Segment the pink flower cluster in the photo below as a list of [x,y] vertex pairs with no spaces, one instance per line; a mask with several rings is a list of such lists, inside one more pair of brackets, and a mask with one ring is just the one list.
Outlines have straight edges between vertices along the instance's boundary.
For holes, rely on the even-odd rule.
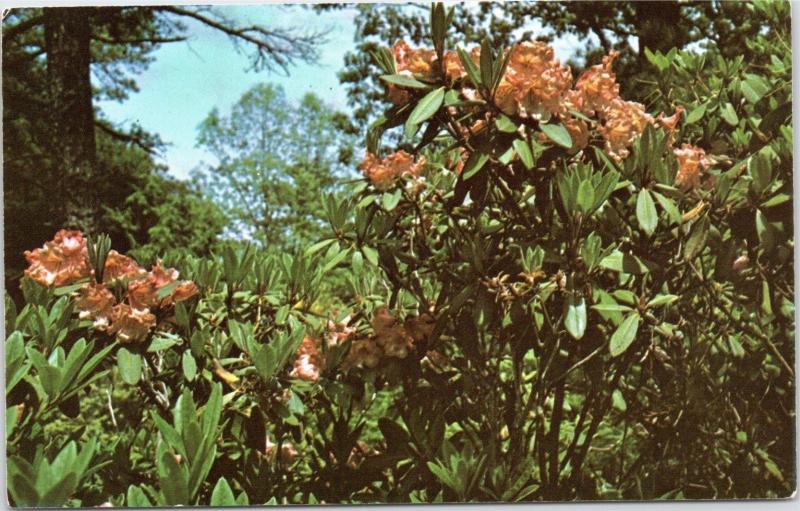
[[[177,302],[188,299],[198,292],[197,286],[191,281],[178,281],[179,272],[170,268],[164,268],[159,261],[148,273],[132,259],[111,249],[107,256],[103,272],[103,282],[89,281],[74,293],[80,319],[92,319],[96,328],[114,334],[120,342],[126,343],[142,341],[157,323],[153,309],[164,309]],[[94,276],[95,272],[89,261],[86,240],[80,231],[60,230],[51,241],[45,243],[43,247],[24,253],[29,265],[25,275],[48,287],[69,285]],[[123,298],[118,301],[111,289],[123,288]],[[165,287],[176,283],[167,293],[161,293]]]
[[406,358],[409,352],[414,349],[416,343],[421,341],[432,335],[434,324],[434,318],[427,313],[420,316],[409,316],[405,321],[401,322],[385,307],[381,307],[376,310],[371,323],[373,330],[373,336],[353,340],[344,363],[345,368],[375,368],[383,358],[390,357],[401,359]]
[[324,368],[325,360],[321,352],[321,346],[319,340],[309,336],[305,336],[296,352],[296,357],[290,377],[313,382],[318,380],[322,369]]
[[[545,121],[556,115],[572,137],[571,151],[577,151],[587,146],[593,129],[605,142],[605,151],[618,162],[629,156],[630,148],[649,124],[667,130],[670,145],[674,143],[674,134],[683,109],[680,105],[673,116],[666,117],[663,113],[656,117],[648,114],[642,104],[624,100],[619,94],[620,88],[611,65],[618,54],[615,50],[604,57],[602,63],[589,68],[573,83],[572,70],[554,57],[553,49],[543,42],[521,42],[513,47],[507,68],[495,91],[493,101],[498,109],[508,115]],[[435,51],[424,48],[414,49],[401,39],[392,48],[398,73],[429,81],[435,81],[438,65]],[[686,189],[697,186],[703,171],[713,163],[700,148],[684,144],[680,149],[673,149],[681,166],[676,182]],[[468,81],[468,76],[456,52],[446,52],[443,57],[443,68],[446,78],[453,83],[460,82],[462,94],[468,99],[480,99],[480,95]],[[390,83],[388,90],[390,100],[399,105],[407,103],[411,98],[411,92]],[[476,47],[470,51],[471,59],[479,65],[480,48]],[[547,135],[541,134],[543,141],[547,141]]]
[[425,163],[425,158],[421,157],[415,161],[414,157],[406,152],[401,150],[391,154],[385,158],[381,159],[371,153],[367,153],[365,158],[359,166],[365,174],[379,190],[383,190],[387,189],[401,176],[405,174],[418,175]]

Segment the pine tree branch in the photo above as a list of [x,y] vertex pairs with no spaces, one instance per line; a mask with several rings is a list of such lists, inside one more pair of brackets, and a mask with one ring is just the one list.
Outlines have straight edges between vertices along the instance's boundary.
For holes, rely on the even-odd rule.
[[3,44],[8,44],[12,39],[29,30],[44,23],[44,15],[39,15],[27,19],[13,26],[3,27],[3,34],[2,36]]
[[242,41],[253,45],[257,51],[252,67],[262,66],[267,69],[272,69],[271,63],[277,64],[285,73],[295,58],[310,62],[318,59],[316,45],[323,43],[327,32],[313,33],[301,35],[294,35],[282,30],[270,30],[258,25],[239,26],[217,14],[210,16],[196,10],[189,9],[179,6],[160,6],[156,10],[194,19],[208,26],[226,34],[235,40]]

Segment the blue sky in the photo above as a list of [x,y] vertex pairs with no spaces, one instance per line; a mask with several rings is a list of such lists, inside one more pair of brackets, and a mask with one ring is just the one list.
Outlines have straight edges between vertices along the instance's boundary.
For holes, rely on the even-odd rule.
[[[167,165],[171,174],[182,179],[189,178],[189,172],[204,160],[213,164],[213,156],[195,146],[197,126],[214,107],[225,114],[245,91],[261,81],[281,84],[290,98],[299,101],[307,92],[314,92],[328,103],[342,110],[347,110],[345,90],[338,83],[337,73],[344,65],[343,56],[354,47],[354,7],[320,14],[298,5],[267,5],[216,5],[226,16],[243,23],[255,23],[273,27],[297,28],[302,31],[328,31],[327,42],[320,47],[320,58],[317,64],[298,63],[290,69],[289,77],[276,73],[246,71],[250,65],[246,51],[238,53],[227,35],[193,20],[186,19],[188,41],[164,44],[152,54],[154,60],[146,70],[136,77],[140,90],[122,103],[103,101],[96,103],[110,120],[123,123],[138,122],[147,131],[158,134],[167,145],[161,162]],[[557,39],[553,45],[557,56],[563,61],[572,55],[575,47],[583,44],[574,37]]]
[[195,146],[196,127],[215,106],[225,113],[252,85],[266,81],[282,85],[289,97],[299,101],[307,92],[314,92],[328,103],[341,109],[346,109],[346,95],[335,74],[343,67],[344,53],[353,48],[355,8],[318,14],[298,6],[264,5],[216,6],[226,15],[238,21],[305,30],[329,30],[327,41],[322,47],[319,64],[298,63],[292,67],[288,77],[275,73],[247,71],[249,63],[246,51],[238,54],[229,37],[194,20],[186,20],[188,41],[161,45],[152,55],[155,59],[146,71],[136,77],[140,91],[121,103],[106,101],[96,103],[108,118],[116,122],[138,122],[148,131],[159,134],[168,145],[164,160],[173,176],[187,178],[190,170],[202,160],[213,160],[209,154]]

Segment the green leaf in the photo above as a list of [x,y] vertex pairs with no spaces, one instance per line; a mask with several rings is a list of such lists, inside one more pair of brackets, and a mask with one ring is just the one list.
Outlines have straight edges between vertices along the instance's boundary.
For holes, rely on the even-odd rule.
[[152,507],[153,505],[144,492],[140,487],[131,485],[128,489],[127,493],[126,502],[127,507],[134,507],[138,508],[145,507]]
[[475,87],[480,87],[482,83],[480,75],[480,71],[469,54],[462,48],[458,46],[457,50],[460,60],[470,80]]
[[701,104],[693,109],[686,117],[684,121],[686,125],[695,123],[703,117],[705,113],[707,108],[707,104]]
[[485,164],[489,160],[489,155],[483,152],[472,153],[465,164],[462,174],[462,179],[467,180],[477,173]]
[[53,290],[53,295],[57,297],[67,295],[72,293],[78,290],[84,286],[88,281],[88,279],[84,279],[80,282],[75,284],[65,286],[57,287]]
[[[335,237],[330,239],[323,240],[314,244],[307,249],[305,253],[306,256],[310,256],[314,254],[323,249],[331,244],[336,241]],[[371,202],[372,198],[373,197],[369,197]]]
[[671,222],[679,224],[682,222],[682,215],[677,207],[673,201],[669,198],[657,192],[653,191],[652,194],[656,199],[659,204],[662,208],[667,214]]
[[627,312],[633,310],[631,307],[625,305],[606,303],[596,304],[591,306],[591,308],[600,312]]
[[163,299],[175,290],[180,283],[180,281],[174,281],[165,285],[158,289],[157,295],[159,299]]
[[582,213],[590,213],[594,208],[595,196],[593,184],[590,180],[582,180],[577,191],[577,206]]
[[621,412],[625,412],[627,409],[627,404],[620,390],[619,389],[615,389],[612,394],[612,403],[614,408]]
[[747,74],[744,81],[742,82],[741,89],[746,99],[752,103],[756,103],[765,95],[769,92],[769,86],[761,76],[751,74]]
[[564,323],[567,330],[573,338],[578,339],[583,338],[587,324],[587,317],[586,304],[584,298],[572,292],[568,297],[566,303],[566,311]]
[[178,432],[155,412],[151,412],[151,415],[166,444],[183,456],[188,458],[186,449],[182,439]]
[[641,189],[638,195],[636,205],[636,215],[641,227],[648,236],[652,235],[657,227],[658,217],[654,202],[649,191],[645,189]]
[[443,86],[428,93],[420,100],[412,111],[405,123],[405,133],[408,138],[412,137],[418,129],[419,124],[431,118],[440,108],[444,99],[445,90]]
[[361,247],[361,248],[367,260],[374,266],[378,266],[379,262],[379,255],[377,250],[371,247],[365,245]]
[[382,196],[382,204],[384,208],[388,211],[394,210],[399,203],[402,197],[402,190],[398,189],[393,190],[395,191],[384,193]]
[[541,131],[551,140],[555,143],[566,148],[571,148],[573,143],[570,134],[564,126],[560,124],[544,124],[540,126]]
[[394,74],[390,75],[383,75],[379,78],[385,82],[407,88],[420,89],[431,89],[430,85],[421,82],[412,77],[401,74]]
[[632,274],[643,274],[649,272],[649,268],[637,257],[630,254],[625,254],[617,250],[600,261],[599,266],[605,269]]
[[187,476],[185,466],[179,466],[176,461],[172,452],[168,450],[164,450],[158,464],[158,468],[160,488],[165,498],[167,505],[185,505],[189,504],[189,494]]
[[189,382],[193,381],[197,374],[197,367],[195,359],[192,355],[190,349],[184,352],[182,359],[182,364],[183,372],[185,377]]
[[684,248],[684,256],[685,260],[690,261],[699,255],[705,247],[708,236],[709,226],[709,220],[707,216],[703,216],[693,224],[688,239]]
[[520,139],[515,139],[512,144],[515,150],[520,157],[520,159],[525,167],[529,170],[532,169],[535,163],[530,147],[527,141]]
[[680,297],[676,295],[668,294],[659,294],[654,298],[647,303],[646,307],[656,307],[664,305],[670,304],[678,300]]
[[141,355],[132,352],[122,346],[117,353],[117,363],[120,375],[123,381],[131,385],[135,385],[141,377],[142,367],[142,360]]
[[217,482],[213,490],[210,501],[210,506],[232,506],[237,504],[233,493],[229,485],[224,477],[220,477]]
[[756,194],[762,193],[770,184],[772,177],[772,170],[770,162],[767,156],[759,152],[748,159],[747,168],[748,173],[752,180],[751,187]]
[[160,335],[157,337],[155,337],[148,347],[147,352],[153,352],[162,351],[181,343],[182,339],[180,337],[169,335],[171,336]]
[[720,112],[724,120],[730,125],[735,127],[739,124],[739,119],[736,113],[734,107],[729,103],[727,102],[721,107]]
[[480,59],[479,57],[480,67],[480,74],[482,82],[487,89],[491,87],[493,81],[494,61],[491,43],[489,42],[488,38],[484,38],[481,44]]
[[634,340],[638,330],[640,316],[636,311],[627,316],[614,332],[610,340],[609,347],[612,357],[618,356],[626,351]]
[[503,114],[499,114],[495,121],[495,123],[499,131],[507,133],[511,133],[516,132],[519,126],[507,116]]
[[784,193],[778,193],[762,204],[762,208],[768,208],[777,206],[785,203],[791,200],[792,196],[788,194]]

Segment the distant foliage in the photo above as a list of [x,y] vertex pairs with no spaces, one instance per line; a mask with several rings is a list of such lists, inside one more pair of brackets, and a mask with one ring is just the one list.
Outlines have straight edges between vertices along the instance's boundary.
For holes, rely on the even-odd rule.
[[299,105],[292,104],[281,87],[261,83],[246,92],[228,115],[223,117],[215,108],[200,125],[198,144],[213,155],[217,162],[205,164],[194,170],[204,191],[227,212],[231,220],[227,230],[230,236],[254,239],[272,246],[301,246],[319,238],[327,228],[322,217],[322,198],[324,193],[334,191],[336,184],[349,177],[348,166],[352,159],[353,128],[344,115],[333,110],[313,94],[306,95]]

